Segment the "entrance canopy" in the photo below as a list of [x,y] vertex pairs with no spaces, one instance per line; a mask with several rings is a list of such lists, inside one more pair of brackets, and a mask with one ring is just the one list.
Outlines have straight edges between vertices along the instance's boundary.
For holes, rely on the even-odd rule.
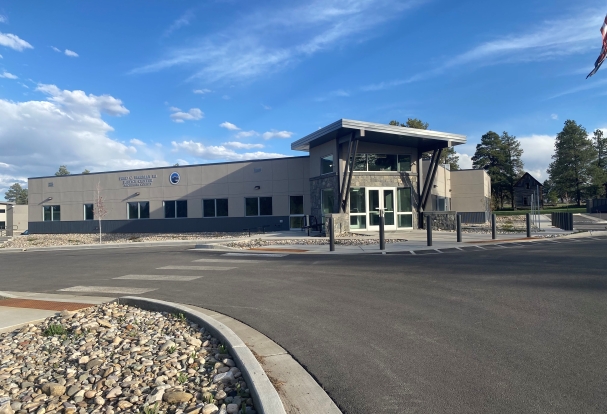
[[423,152],[467,143],[466,137],[462,135],[428,130],[425,130],[345,119],[341,119],[292,143],[291,150],[307,151],[311,148],[335,139],[346,141],[354,134],[356,139],[366,142],[413,147],[418,148]]

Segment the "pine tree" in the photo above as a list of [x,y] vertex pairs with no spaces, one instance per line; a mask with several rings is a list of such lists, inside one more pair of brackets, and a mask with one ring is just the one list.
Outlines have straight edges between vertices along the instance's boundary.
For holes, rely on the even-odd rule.
[[603,131],[599,129],[594,131],[593,139],[595,148],[597,152],[597,166],[607,171],[607,137],[604,137]]
[[508,183],[505,172],[506,156],[501,137],[493,131],[489,131],[481,137],[481,143],[477,144],[474,156],[472,158],[473,164],[473,168],[486,170],[491,179],[491,190],[494,200],[499,203],[500,207],[503,208],[504,200],[508,187]]
[[55,176],[61,176],[70,175],[70,173],[65,165],[61,165],[59,168],[59,169],[55,174]]
[[28,188],[22,188],[18,182],[9,187],[9,190],[5,192],[5,199],[10,202],[21,205],[28,204]]
[[560,197],[573,195],[577,205],[581,206],[581,200],[592,193],[592,188],[598,183],[593,183],[593,179],[600,180],[596,173],[597,152],[584,127],[571,120],[567,120],[564,125],[563,130],[557,134],[555,145],[555,152],[552,157],[553,161],[548,168],[550,179],[554,184],[556,190]]
[[523,151],[520,146],[520,142],[513,136],[504,131],[501,137],[501,144],[504,152],[503,167],[503,172],[505,183],[505,187],[509,194],[513,209],[516,207],[514,203],[514,187],[516,183],[523,174],[524,165],[521,158]]

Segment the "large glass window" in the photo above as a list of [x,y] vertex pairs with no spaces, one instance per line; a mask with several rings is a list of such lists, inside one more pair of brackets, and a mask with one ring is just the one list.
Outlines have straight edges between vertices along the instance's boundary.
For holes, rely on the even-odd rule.
[[94,205],[92,204],[84,204],[84,220],[94,220]]
[[304,225],[304,207],[303,196],[290,196],[290,229],[301,229]]
[[350,193],[350,225],[351,229],[366,229],[366,207],[365,188],[351,188]]
[[322,217],[322,221],[324,224],[324,215],[333,213],[334,199],[334,194],[333,189],[323,189],[321,192],[321,197]]
[[164,201],[164,206],[165,218],[187,218],[187,200],[172,200],[168,201]]
[[228,216],[228,199],[207,199],[203,201],[203,217],[223,217]]
[[43,221],[60,221],[60,206],[56,205],[52,206],[43,206]]
[[272,215],[272,197],[255,197],[253,198],[245,198],[245,216],[268,216]]
[[411,188],[407,187],[408,188],[397,188],[397,210],[398,224],[397,222],[399,228],[413,228],[412,219],[412,207]]
[[333,173],[333,155],[331,154],[332,155],[328,155],[321,158],[321,175],[326,174]]
[[142,202],[127,202],[127,211],[128,219],[145,219],[149,218],[149,202],[146,201]]
[[357,154],[354,163],[354,171],[401,171],[406,172],[411,170],[411,155],[373,154]]

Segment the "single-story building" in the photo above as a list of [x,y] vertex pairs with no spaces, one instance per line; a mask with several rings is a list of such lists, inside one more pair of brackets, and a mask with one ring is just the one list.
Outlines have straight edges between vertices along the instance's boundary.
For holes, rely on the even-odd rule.
[[[71,175],[29,178],[29,233],[88,233],[98,230],[97,211],[105,212],[102,225],[103,232],[171,232],[238,231],[248,228],[265,226],[270,231],[302,228],[308,215],[320,224],[329,213],[335,217],[342,231],[378,230],[380,210],[384,212],[386,228],[392,230],[409,230],[420,226],[422,212],[451,209],[487,218],[491,184],[484,170],[450,171],[439,163],[442,149],[466,143],[466,137],[462,135],[351,120],[341,119],[292,143],[292,150],[307,152],[306,156]],[[430,152],[431,156],[424,162],[422,154]]]
[[6,229],[7,215],[8,206],[9,206],[13,203],[5,202],[0,202],[0,230],[4,230]]

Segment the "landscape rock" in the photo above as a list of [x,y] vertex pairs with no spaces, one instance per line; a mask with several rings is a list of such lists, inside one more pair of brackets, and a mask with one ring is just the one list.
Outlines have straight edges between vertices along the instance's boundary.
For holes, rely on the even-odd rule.
[[214,404],[208,404],[203,407],[202,414],[216,414],[219,412],[219,408]]
[[49,396],[57,397],[62,395],[66,392],[66,388],[62,385],[55,383],[46,383],[42,385],[41,390],[44,393]]

